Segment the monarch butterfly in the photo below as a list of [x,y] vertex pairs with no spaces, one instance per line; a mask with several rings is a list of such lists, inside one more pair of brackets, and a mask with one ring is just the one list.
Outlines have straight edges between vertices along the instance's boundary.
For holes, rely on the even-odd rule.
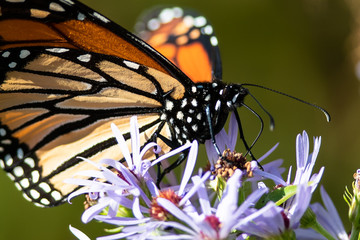
[[[195,139],[202,143],[215,135],[224,126],[228,113],[243,105],[243,99],[249,93],[242,85],[226,84],[221,81],[221,62],[216,38],[205,18],[185,13],[179,8],[169,9],[157,13],[157,17],[152,17],[147,21],[149,29],[140,26],[141,34],[161,52],[165,57],[142,40],[95,11],[75,0],[0,0],[0,164],[23,193],[24,197],[39,206],[47,207],[61,204],[75,187],[62,182],[79,171],[92,167],[76,157],[81,156],[96,161],[106,158],[120,159],[115,140],[110,129],[110,122],[114,122],[124,134],[125,138],[129,139],[129,118],[137,114],[143,145],[154,140],[162,147],[163,152]],[[155,159],[155,154],[148,153],[147,159]]]

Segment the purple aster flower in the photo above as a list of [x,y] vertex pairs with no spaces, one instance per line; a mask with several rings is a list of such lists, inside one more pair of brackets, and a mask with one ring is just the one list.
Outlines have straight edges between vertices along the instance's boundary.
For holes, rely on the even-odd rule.
[[[232,232],[240,219],[241,219],[249,208],[253,207],[256,202],[268,189],[260,189],[251,194],[239,207],[238,204],[238,193],[241,183],[242,172],[240,170],[236,170],[233,175],[228,181],[221,200],[214,209],[211,205],[208,194],[204,184],[204,178],[208,178],[210,174],[206,173],[203,177],[195,176],[192,178],[194,186],[198,186],[196,190],[198,197],[200,212],[196,211],[194,206],[189,200],[188,202],[190,196],[182,199],[182,204],[177,205],[165,198],[157,198],[158,204],[168,211],[172,216],[174,221],[163,222],[163,225],[175,229],[174,232],[162,232],[162,236],[150,237],[147,239],[203,239],[210,240],[231,239],[235,239],[236,235]],[[183,204],[183,208],[179,207]]]
[[349,239],[348,235],[345,230],[342,222],[333,202],[323,187],[321,185],[320,191],[323,203],[324,203],[325,208],[319,203],[311,204],[311,208],[314,212],[316,214],[317,220],[322,227],[326,229],[331,236],[335,239],[340,240],[347,240]]
[[[120,226],[125,226],[120,234],[104,237],[108,239],[122,237],[131,237],[131,235],[142,233],[141,231],[150,232],[160,225],[150,222],[150,212],[152,197],[156,197],[161,192],[157,188],[154,181],[148,173],[149,168],[161,161],[182,151],[190,147],[188,159],[180,186],[176,188],[179,195],[183,195],[188,186],[188,182],[192,174],[196,161],[198,146],[196,141],[185,145],[159,157],[159,158],[152,162],[142,159],[146,152],[155,147],[160,148],[154,143],[148,143],[140,152],[139,133],[135,116],[131,120],[131,130],[132,156],[119,130],[112,124],[112,128],[128,167],[117,161],[109,159],[105,159],[97,163],[83,159],[100,170],[90,170],[77,173],[78,175],[89,179],[67,179],[66,182],[79,185],[83,187],[69,196],[69,201],[74,197],[83,194],[88,194],[92,200],[97,202],[87,209],[86,209],[82,216],[82,220],[85,224],[93,219]],[[122,216],[119,216],[119,212],[123,211]],[[144,227],[138,227],[139,223]]]
[[303,134],[298,134],[296,140],[296,160],[297,168],[294,180],[291,183],[291,167],[290,167],[286,181],[282,179],[279,175],[273,174],[266,171],[262,171],[258,169],[253,170],[254,174],[262,177],[272,179],[275,183],[280,185],[287,186],[291,184],[295,185],[305,183],[309,183],[312,187],[312,193],[316,188],[320,181],[324,171],[324,167],[322,167],[318,173],[312,175],[312,171],[316,161],[317,155],[318,155],[321,143],[321,137],[314,137],[314,149],[313,153],[309,154],[309,139],[306,131],[303,131]]
[[301,218],[309,206],[310,202],[312,196],[311,187],[306,184],[300,184],[298,187],[297,192],[290,204],[288,204],[285,208],[278,206],[273,202],[269,202],[262,208],[253,212],[240,220],[236,227],[238,229],[248,234],[257,236],[263,238],[269,238],[277,236],[281,236],[285,239],[291,239],[295,236],[293,230],[299,227]]
[[[236,119],[235,114],[231,113],[228,131],[227,134],[224,128],[215,136],[216,142],[221,152],[227,149],[230,149],[230,152],[234,152],[238,137],[238,125]],[[286,170],[280,167],[283,161],[282,158],[263,165],[264,172],[269,173],[274,176],[281,178],[281,174]],[[207,153],[210,164],[213,166],[219,158],[217,153],[211,140],[207,140],[205,143]],[[278,144],[273,147],[256,161],[251,161],[249,172],[253,170],[258,168],[257,162],[262,162],[266,158],[277,148]],[[264,176],[254,176],[246,179],[255,183],[260,180]]]

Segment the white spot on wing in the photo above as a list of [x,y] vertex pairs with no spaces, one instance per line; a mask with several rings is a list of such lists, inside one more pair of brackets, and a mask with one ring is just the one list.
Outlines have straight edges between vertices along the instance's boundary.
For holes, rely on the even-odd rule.
[[208,35],[214,34],[213,33],[213,29],[211,25],[208,25],[203,28],[203,32]]
[[78,20],[82,21],[86,18],[84,14],[83,13],[79,13],[77,17]]
[[23,168],[20,166],[18,166],[14,168],[13,171],[13,172],[16,177],[20,177],[23,176],[24,172]]
[[22,189],[19,183],[15,182],[15,186],[20,192]]
[[105,23],[107,23],[111,21],[102,15],[96,12],[95,13],[94,11],[93,16],[97,18]]
[[147,28],[151,31],[155,31],[156,30],[160,27],[160,23],[159,20],[154,18],[155,19],[150,19],[147,24]]
[[36,170],[35,170],[31,172],[32,180],[33,183],[37,183],[39,181],[40,177],[40,175],[38,171]]
[[174,17],[174,12],[173,10],[169,8],[165,8],[164,11],[163,9],[159,15],[159,18],[162,23],[167,23],[171,21]]
[[135,69],[139,69],[140,65],[136,63],[125,60],[124,61],[123,60],[124,64],[130,68]]
[[27,194],[23,193],[23,196],[27,201],[32,202],[32,200]]
[[174,16],[175,18],[179,18],[183,16],[183,10],[179,7],[175,7],[173,8]]
[[85,55],[81,55],[77,57],[77,59],[83,62],[89,62],[91,58],[91,55],[89,54],[83,54]]
[[51,187],[49,186],[50,185],[44,182],[41,182],[39,185],[39,187],[45,191],[47,193],[49,193],[51,191]]
[[60,2],[62,2],[68,5],[74,5],[74,2],[70,0],[60,0]]
[[10,52],[8,51],[6,51],[2,53],[2,57],[6,58],[10,56]]
[[18,148],[17,151],[17,156],[20,160],[21,159],[24,157],[24,153],[22,149],[20,148]]
[[187,104],[187,100],[185,97],[182,101],[181,106],[183,109]]
[[44,198],[43,198],[40,200],[41,204],[45,205],[49,205],[50,203],[50,201],[48,199]]
[[7,173],[7,175],[13,182],[15,179],[15,178],[11,173]]
[[206,24],[206,20],[205,17],[201,16],[199,16],[195,18],[194,21],[194,26],[199,28],[205,25]]
[[11,140],[9,139],[5,139],[1,141],[1,144],[8,145],[12,144],[11,143]]
[[21,50],[20,53],[19,57],[22,59],[23,59],[29,56],[30,55],[30,51],[26,50]]
[[51,194],[51,195],[55,201],[60,201],[62,197],[63,196],[59,193],[61,192],[56,191],[52,191]]
[[8,64],[9,68],[15,68],[17,64],[16,62],[12,62]]
[[2,136],[2,137],[6,135],[6,130],[2,128],[0,130],[0,136]]
[[60,4],[53,2],[51,2],[49,6],[49,9],[55,11],[60,12],[64,12],[65,10]]
[[36,190],[35,189],[31,189],[30,192],[31,197],[34,199],[38,199],[40,197],[40,193]]
[[194,19],[193,17],[188,15],[189,16],[185,16],[184,19],[184,24],[188,27],[190,28],[193,27],[194,23]]
[[27,188],[30,186],[30,183],[28,179],[26,178],[23,179],[19,182],[22,188],[26,189]]
[[35,162],[31,157],[30,159],[29,157],[24,160],[24,161],[30,168],[34,168],[35,166]]
[[165,107],[166,110],[171,111],[172,110],[174,106],[173,102],[172,102],[168,100],[166,100]]
[[69,49],[63,48],[50,48],[46,49],[46,51],[56,53],[63,53],[69,51]]
[[198,103],[197,103],[196,99],[193,99],[191,102],[191,104],[195,107],[197,107]]
[[178,111],[176,117],[178,118],[176,119],[182,120],[184,116],[184,114],[180,111]]
[[210,39],[211,45],[213,46],[217,46],[218,45],[218,41],[216,37],[214,36],[213,35]]
[[5,163],[7,166],[11,166],[13,163],[13,158],[9,155],[11,154],[6,154],[8,155],[5,155],[4,159]]

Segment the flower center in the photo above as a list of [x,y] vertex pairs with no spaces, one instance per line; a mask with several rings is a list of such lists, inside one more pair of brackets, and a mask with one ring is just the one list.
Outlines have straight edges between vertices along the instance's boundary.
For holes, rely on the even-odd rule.
[[157,197],[154,197],[151,203],[150,212],[150,216],[155,219],[162,221],[163,221],[167,220],[169,216],[169,212],[157,203],[157,198],[163,198],[168,200],[172,202],[174,205],[179,206],[179,202],[180,202],[182,198],[176,194],[173,190],[169,189],[170,190],[161,191]]
[[232,176],[236,169],[245,170],[246,170],[247,174],[247,177],[252,177],[253,175],[252,171],[251,170],[251,163],[246,160],[246,157],[243,156],[242,153],[237,153],[236,151],[232,151],[229,149],[225,149],[222,155],[217,161],[215,165],[215,169],[212,173],[212,174],[225,179],[226,180]]

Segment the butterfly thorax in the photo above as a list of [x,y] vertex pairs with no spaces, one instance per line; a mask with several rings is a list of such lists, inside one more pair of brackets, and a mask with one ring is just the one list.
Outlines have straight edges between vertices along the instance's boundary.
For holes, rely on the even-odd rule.
[[223,127],[226,121],[229,112],[240,106],[244,98],[247,94],[247,90],[239,85],[228,85],[220,81],[216,81],[209,83],[199,83],[193,86],[185,93],[183,98],[179,100],[175,100],[170,97],[165,99],[165,106],[162,114],[161,119],[167,121],[172,128],[172,135],[180,145],[188,141],[196,140],[202,143],[211,138],[210,129],[207,111],[209,111],[212,126],[214,134],[217,134]]

